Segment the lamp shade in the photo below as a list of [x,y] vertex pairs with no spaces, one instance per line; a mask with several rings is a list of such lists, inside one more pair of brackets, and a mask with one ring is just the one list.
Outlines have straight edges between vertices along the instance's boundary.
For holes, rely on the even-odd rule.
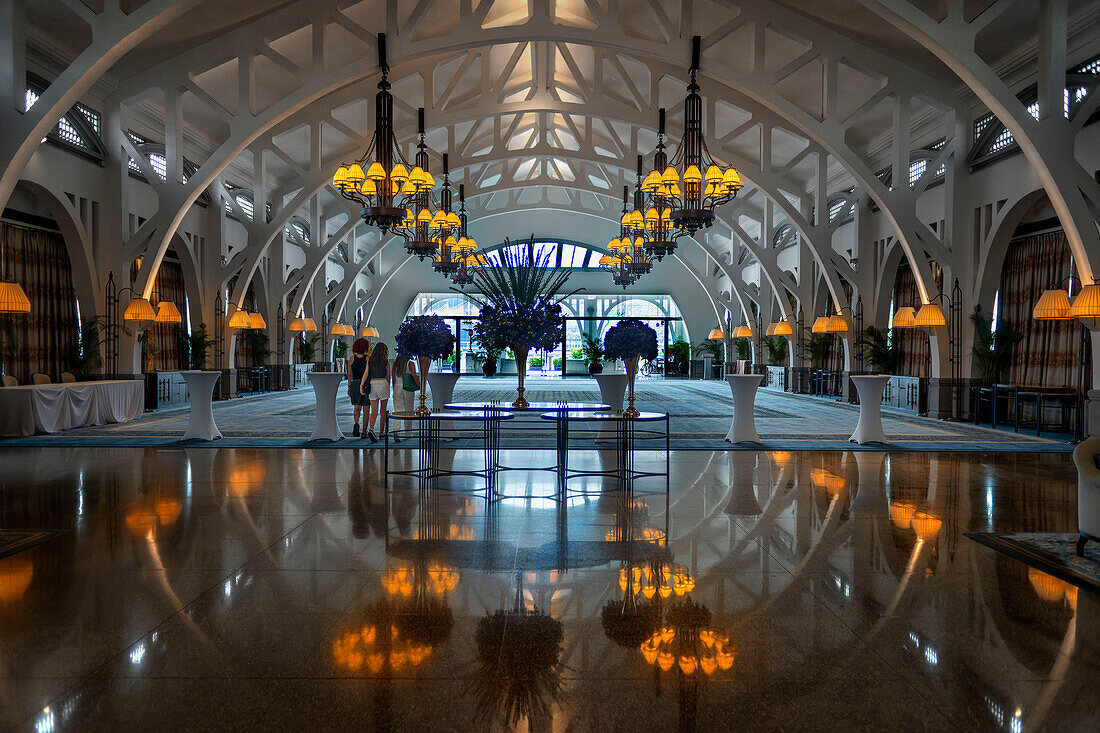
[[916,315],[915,322],[915,326],[924,328],[946,326],[946,319],[944,313],[938,304],[933,303],[929,303],[922,306]]
[[793,336],[793,329],[789,322],[785,320],[781,320],[771,324],[768,331],[769,335],[780,336]]
[[736,327],[733,332],[733,338],[752,338],[753,334],[751,326],[743,324]]
[[330,327],[330,335],[335,336],[342,336],[346,335],[345,330],[345,326],[337,321]]
[[921,540],[930,541],[936,538],[942,526],[942,520],[932,513],[916,511],[913,515],[911,521],[911,526]]
[[1100,316],[1100,284],[1095,283],[1090,285],[1085,286],[1075,298],[1072,303],[1070,311],[1071,316],[1086,319],[1095,323]]
[[250,325],[252,329],[266,329],[266,322],[260,313],[255,312],[248,314],[250,321]]
[[849,332],[847,322],[842,315],[836,314],[829,317],[826,326],[826,332],[831,333],[840,334]]
[[307,332],[315,332],[318,330],[315,321],[310,317],[304,317],[305,330]]
[[144,298],[132,298],[130,302],[125,309],[123,317],[125,321],[154,321],[157,315],[149,301]]
[[161,301],[158,305],[155,318],[155,323],[176,324],[182,323],[182,316],[176,305],[171,301]]
[[29,313],[31,309],[30,302],[27,296],[19,284],[14,282],[0,282],[0,313]]
[[366,338],[375,338],[379,337],[379,332],[375,327],[371,326],[367,326],[363,328],[361,333],[361,337]]
[[301,316],[297,316],[292,319],[288,327],[288,331],[298,333],[306,331],[306,325],[304,320]]
[[916,325],[916,313],[913,307],[905,306],[898,309],[895,313],[891,321],[891,328],[914,328]]
[[708,335],[707,339],[713,340],[724,339],[724,333],[720,327],[711,330]]
[[823,316],[815,319],[811,329],[812,333],[818,334],[819,333],[828,333],[828,327],[829,317]]
[[775,322],[771,322],[766,328],[765,332],[767,336],[772,336],[776,335],[775,332],[777,325]]
[[248,312],[243,310],[236,310],[230,317],[227,323],[228,328],[241,329],[245,329],[252,328],[252,321]]
[[1036,320],[1066,320],[1071,319],[1071,305],[1067,291],[1059,288],[1045,290],[1033,309],[1032,317]]

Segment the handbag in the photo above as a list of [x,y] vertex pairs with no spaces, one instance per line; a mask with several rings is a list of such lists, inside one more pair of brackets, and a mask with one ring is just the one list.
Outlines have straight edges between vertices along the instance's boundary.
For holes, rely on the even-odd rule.
[[412,374],[406,373],[402,375],[402,390],[409,392],[416,392],[418,388]]

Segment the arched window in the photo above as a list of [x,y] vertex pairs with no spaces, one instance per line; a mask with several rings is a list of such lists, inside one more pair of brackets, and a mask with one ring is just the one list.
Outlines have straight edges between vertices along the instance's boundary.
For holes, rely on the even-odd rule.
[[[49,142],[99,161],[106,159],[106,149],[100,136],[102,121],[99,113],[78,102],[73,108],[60,119],[57,125],[47,135],[43,142]],[[29,77],[26,86],[24,104],[24,110],[30,110],[38,100],[48,84],[36,77]]]
[[798,232],[793,229],[789,221],[784,220],[778,227],[776,227],[773,233],[771,245],[774,248],[796,244],[799,242]]
[[300,217],[294,216],[284,230],[285,239],[289,243],[298,244],[300,239],[301,244],[305,246],[310,246],[310,231],[308,223]]
[[[1018,146],[1014,137],[993,113],[988,113],[976,119],[973,124],[974,144],[968,158],[969,162],[990,160],[1018,151]],[[1100,72],[1100,56],[1069,70],[1066,75],[1066,84],[1063,95],[1063,113],[1067,120],[1071,118],[1087,95],[1090,87]],[[1027,111],[1037,121],[1040,115],[1037,85],[1032,85],[1017,96],[1025,104]]]
[[[550,265],[556,268],[595,268],[599,266],[599,258],[607,253],[590,245],[575,242],[535,239],[533,249],[544,257],[550,256]],[[505,248],[504,243],[493,247],[486,248],[486,258],[492,264],[497,265],[501,264],[501,253]],[[525,256],[526,242],[508,244],[508,249],[516,255]]]
[[[153,171],[162,182],[167,180],[167,165],[165,145],[151,142],[129,129],[127,134],[139,152],[144,155]],[[182,167],[181,182],[185,183],[198,171],[198,166],[184,157]],[[146,181],[145,176],[140,165],[134,158],[130,157],[128,161],[129,174],[139,180]],[[198,202],[204,206],[210,202],[209,194],[205,191],[199,197]]]

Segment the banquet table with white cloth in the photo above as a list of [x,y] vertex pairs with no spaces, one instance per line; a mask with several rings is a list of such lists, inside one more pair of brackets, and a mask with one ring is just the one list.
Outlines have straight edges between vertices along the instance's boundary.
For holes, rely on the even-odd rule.
[[34,385],[22,385],[0,388],[0,436],[9,437],[58,432],[78,427],[126,422],[141,417],[144,409],[144,383],[140,380],[106,380],[96,381]]

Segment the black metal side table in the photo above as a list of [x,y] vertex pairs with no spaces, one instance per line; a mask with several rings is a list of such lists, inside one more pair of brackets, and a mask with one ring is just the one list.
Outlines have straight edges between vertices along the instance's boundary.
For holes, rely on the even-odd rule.
[[[425,415],[414,413],[390,413],[389,417],[413,422],[415,426],[415,435],[417,442],[418,460],[416,468],[407,470],[389,470],[390,432],[386,430],[384,448],[384,474],[387,480],[392,475],[405,475],[417,478],[419,489],[437,488],[439,478],[451,476],[477,476],[485,479],[486,489],[491,496],[496,490],[496,476],[499,471],[500,431],[501,422],[515,418],[512,413],[499,410],[484,410],[475,412],[435,412]],[[461,471],[440,468],[439,454],[441,438],[441,427],[444,421],[463,421],[480,422],[484,464],[482,469]]]
[[[641,412],[637,417],[629,418],[617,413],[597,413],[577,411],[544,412],[540,418],[557,423],[557,464],[560,492],[566,493],[569,479],[585,476],[603,476],[617,478],[619,491],[633,493],[635,479],[654,476],[664,476],[666,496],[670,487],[669,459],[670,445],[669,413]],[[569,468],[569,449],[573,433],[585,432],[584,427],[579,431],[572,426],[577,423],[613,424],[615,429],[615,450],[616,460],[614,468],[601,470],[574,470]],[[642,471],[634,468],[635,443],[639,436],[646,440],[663,439],[665,456],[664,471]],[[655,428],[663,421],[663,431]],[[587,432],[599,433],[598,428]],[[643,424],[648,426],[639,428]]]

